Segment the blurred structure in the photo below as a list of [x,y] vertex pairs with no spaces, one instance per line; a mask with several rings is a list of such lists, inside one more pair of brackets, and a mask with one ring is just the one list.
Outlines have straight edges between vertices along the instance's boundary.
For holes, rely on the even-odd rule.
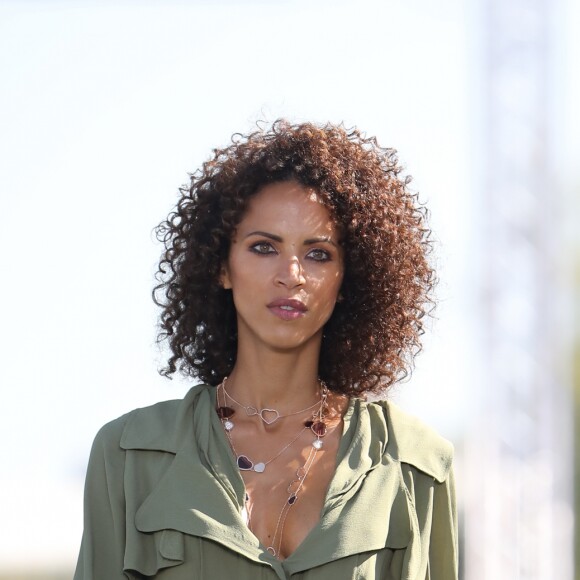
[[[574,357],[574,389],[575,393],[574,416],[574,428],[575,454],[574,467],[575,471],[574,475],[575,489],[574,508],[576,525],[575,526],[575,539],[574,543],[575,561],[575,576],[576,580],[580,579],[580,532],[578,523],[580,519],[580,416],[580,333],[576,329]],[[580,304],[580,269],[576,268],[575,302],[576,305]],[[575,329],[580,328],[580,313],[576,309],[575,316]],[[577,252],[576,257],[580,256]],[[580,260],[575,261],[579,264]]]
[[468,478],[465,519],[466,523],[465,576],[467,580],[571,580],[573,576],[573,426],[570,384],[559,364],[565,348],[566,333],[559,327],[559,311],[564,298],[558,268],[562,230],[558,217],[559,193],[551,161],[549,108],[552,79],[550,68],[551,25],[555,3],[548,0],[486,0],[485,77],[483,164],[483,246],[484,266],[482,324],[484,331],[485,389],[483,414],[466,447],[466,471]]
[[[575,448],[574,475],[575,489],[574,508],[576,525],[575,526],[575,539],[574,543],[575,561],[575,576],[576,580],[580,579],[580,532],[578,523],[580,519],[580,410],[580,333],[577,328],[580,328],[580,313],[577,308],[580,303],[580,267],[577,266],[575,273],[575,298],[574,303],[577,305],[574,319],[576,332],[575,337],[574,362],[574,390],[575,394],[574,433]],[[577,251],[575,255],[580,259],[580,253]],[[576,264],[580,264],[580,260],[576,259]]]

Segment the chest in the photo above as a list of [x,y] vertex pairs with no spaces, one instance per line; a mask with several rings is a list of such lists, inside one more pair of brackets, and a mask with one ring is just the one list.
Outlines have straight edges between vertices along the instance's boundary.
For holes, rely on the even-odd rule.
[[248,525],[251,531],[270,552],[280,559],[288,557],[302,542],[320,519],[327,491],[336,470],[336,460],[339,442],[339,429],[335,428],[324,438],[323,447],[317,450],[309,442],[293,454],[289,454],[285,459],[271,465],[262,473],[242,471],[247,494],[247,503]]

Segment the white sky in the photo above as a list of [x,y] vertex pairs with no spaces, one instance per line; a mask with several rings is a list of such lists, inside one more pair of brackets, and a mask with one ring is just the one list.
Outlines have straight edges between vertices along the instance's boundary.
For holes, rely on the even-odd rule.
[[0,246],[3,266],[0,386],[2,390],[1,420],[0,569],[23,562],[43,568],[74,562],[82,528],[81,488],[90,444],[99,425],[133,408],[184,394],[187,383],[162,379],[156,372],[159,356],[153,344],[157,313],[149,297],[159,248],[150,232],[175,204],[177,189],[215,146],[225,145],[233,131],[248,131],[258,118],[344,122],[376,135],[384,146],[395,146],[430,210],[437,239],[441,280],[438,319],[412,381],[397,389],[400,402],[453,439],[459,435],[476,400],[477,381],[471,380],[480,363],[474,352],[472,255],[473,231],[471,168],[474,62],[478,58],[471,17],[460,0],[324,2],[57,2],[0,2]]

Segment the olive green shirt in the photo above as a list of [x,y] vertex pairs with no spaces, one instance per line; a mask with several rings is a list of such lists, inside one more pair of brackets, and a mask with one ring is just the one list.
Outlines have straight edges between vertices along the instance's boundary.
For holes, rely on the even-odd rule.
[[244,483],[215,410],[215,388],[205,385],[193,387],[183,400],[168,401],[133,411],[104,426],[97,435],[90,456],[85,489],[85,526],[75,580],[104,580],[150,578],[165,580],[274,580],[279,579],[310,580],[455,580],[457,576],[457,532],[451,444],[388,401],[369,403],[352,398],[346,413],[335,473],[329,485],[319,521],[299,547],[284,562],[272,557],[248,528],[241,515],[245,494]]

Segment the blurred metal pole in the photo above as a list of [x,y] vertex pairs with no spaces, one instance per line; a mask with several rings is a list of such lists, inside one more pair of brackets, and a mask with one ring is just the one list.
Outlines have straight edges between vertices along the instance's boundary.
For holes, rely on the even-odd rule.
[[572,480],[572,412],[567,385],[557,361],[562,355],[558,321],[558,303],[561,293],[558,282],[558,184],[552,173],[549,110],[551,85],[550,54],[554,0],[484,0],[485,26],[485,79],[483,165],[483,256],[485,261],[484,304],[485,405],[480,423],[466,445],[466,472],[471,479],[465,505],[465,571],[467,580],[572,580],[573,566]]

